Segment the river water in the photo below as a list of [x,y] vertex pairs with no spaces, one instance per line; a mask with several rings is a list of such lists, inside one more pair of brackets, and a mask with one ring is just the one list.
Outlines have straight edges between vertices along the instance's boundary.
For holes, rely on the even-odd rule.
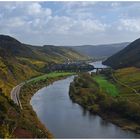
[[[38,117],[43,124],[52,132],[55,138],[140,138],[140,135],[134,133],[129,131],[125,131],[115,125],[104,120],[100,117],[97,115],[92,115],[87,111],[83,110],[83,108],[77,104],[72,102],[69,97],[69,86],[72,81],[73,81],[74,75],[63,80],[60,80],[55,82],[51,85],[48,86],[41,89],[35,94],[34,95],[31,100],[31,104]],[[96,67],[106,67],[101,64],[101,62],[94,62],[96,63],[91,63]]]

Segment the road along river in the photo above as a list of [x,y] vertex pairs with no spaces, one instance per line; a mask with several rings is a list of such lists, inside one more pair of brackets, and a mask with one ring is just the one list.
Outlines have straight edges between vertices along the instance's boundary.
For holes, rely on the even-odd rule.
[[[55,82],[51,85],[48,86],[41,89],[32,97],[31,102],[30,102],[35,112],[37,113],[38,117],[43,124],[52,132],[55,138],[140,138],[140,135],[136,134],[132,132],[123,130],[119,127],[102,119],[102,118],[97,115],[92,115],[87,111],[83,110],[83,108],[77,104],[72,102],[69,97],[69,86],[72,81],[73,81],[74,75],[63,80],[60,80]],[[93,65],[97,64],[102,63],[98,62]]]

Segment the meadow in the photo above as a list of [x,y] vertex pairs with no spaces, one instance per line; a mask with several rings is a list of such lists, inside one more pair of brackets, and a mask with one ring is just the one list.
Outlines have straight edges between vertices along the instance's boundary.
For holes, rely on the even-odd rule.
[[106,79],[104,76],[95,76],[94,78],[95,80],[99,85],[101,92],[105,92],[110,95],[114,97],[117,97],[115,96],[119,95],[119,91],[117,87]]

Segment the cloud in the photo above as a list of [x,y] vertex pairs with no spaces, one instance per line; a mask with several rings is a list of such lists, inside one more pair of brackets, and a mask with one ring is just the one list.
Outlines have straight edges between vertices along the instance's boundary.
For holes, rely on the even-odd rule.
[[25,22],[24,20],[18,17],[16,17],[8,19],[7,23],[4,25],[10,28],[18,28],[22,26],[24,26]]
[[89,2],[83,1],[79,2],[63,2],[63,9],[61,10],[65,11],[66,15],[71,16],[69,17],[73,17],[79,19],[93,18],[94,17],[92,12],[91,11],[92,8],[96,6],[95,5],[99,2],[87,1]]
[[40,4],[36,2],[28,5],[27,6],[27,11],[29,15],[36,16],[42,16],[40,17],[45,16],[49,16],[53,13],[52,12],[50,8],[42,8],[41,4]]
[[32,15],[33,14],[37,14],[41,13],[41,9],[42,9],[40,4],[38,3],[33,3],[29,5],[28,8],[28,13]]
[[133,32],[140,32],[140,19],[121,19],[120,21],[120,25],[118,27],[119,30],[125,30]]
[[[105,31],[107,26],[103,23],[100,21],[96,19],[86,19],[80,18],[77,19],[73,17],[69,16],[65,16],[61,15],[61,16],[56,15],[52,15],[52,11],[50,8],[41,6],[41,3],[35,2],[26,3],[15,2],[17,3],[12,3],[4,4],[2,8],[3,8],[3,12],[4,16],[2,22],[0,23],[0,27],[1,27],[6,30],[5,31],[9,30],[8,32],[12,34],[14,33],[19,36],[24,33],[25,35],[32,36],[38,35],[45,39],[44,35],[47,36],[54,34],[57,35],[75,35],[92,33],[103,32]],[[84,7],[89,5],[88,4],[84,3],[77,3],[76,5]],[[72,3],[72,5],[75,4],[76,3]]]
[[110,4],[112,8],[120,8],[121,4],[120,2],[113,2]]
[[56,17],[52,17],[47,23],[46,26],[48,26],[48,30],[45,32],[49,33],[66,34],[73,34],[90,33],[94,33],[99,31],[100,32],[105,31],[105,30],[107,26],[99,21],[97,20],[93,20],[89,19],[85,20],[80,19],[80,21],[78,18],[78,20],[68,17],[64,16],[58,17],[60,16],[54,16]]
[[140,7],[140,3],[110,2],[83,2],[0,2],[0,29],[1,29],[0,33],[7,34],[11,35],[17,38],[21,41],[26,43],[37,44],[47,44],[45,43],[52,44],[61,45],[68,44],[66,45],[83,44],[95,44],[117,42],[128,41],[132,38],[137,38],[140,31],[140,10],[139,12]]
[[94,6],[98,3],[95,1],[81,1],[77,2],[73,1],[75,2],[72,1],[70,2],[63,2],[64,6],[67,8],[80,8],[84,7],[82,8],[88,7],[88,9],[90,5],[90,7],[93,6]]

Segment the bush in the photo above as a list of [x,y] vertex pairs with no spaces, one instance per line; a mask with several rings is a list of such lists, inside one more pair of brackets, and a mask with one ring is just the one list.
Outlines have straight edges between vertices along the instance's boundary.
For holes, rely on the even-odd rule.
[[90,106],[90,110],[89,108],[90,112],[94,113],[98,113],[100,109],[99,105],[97,104],[92,104],[94,105]]

